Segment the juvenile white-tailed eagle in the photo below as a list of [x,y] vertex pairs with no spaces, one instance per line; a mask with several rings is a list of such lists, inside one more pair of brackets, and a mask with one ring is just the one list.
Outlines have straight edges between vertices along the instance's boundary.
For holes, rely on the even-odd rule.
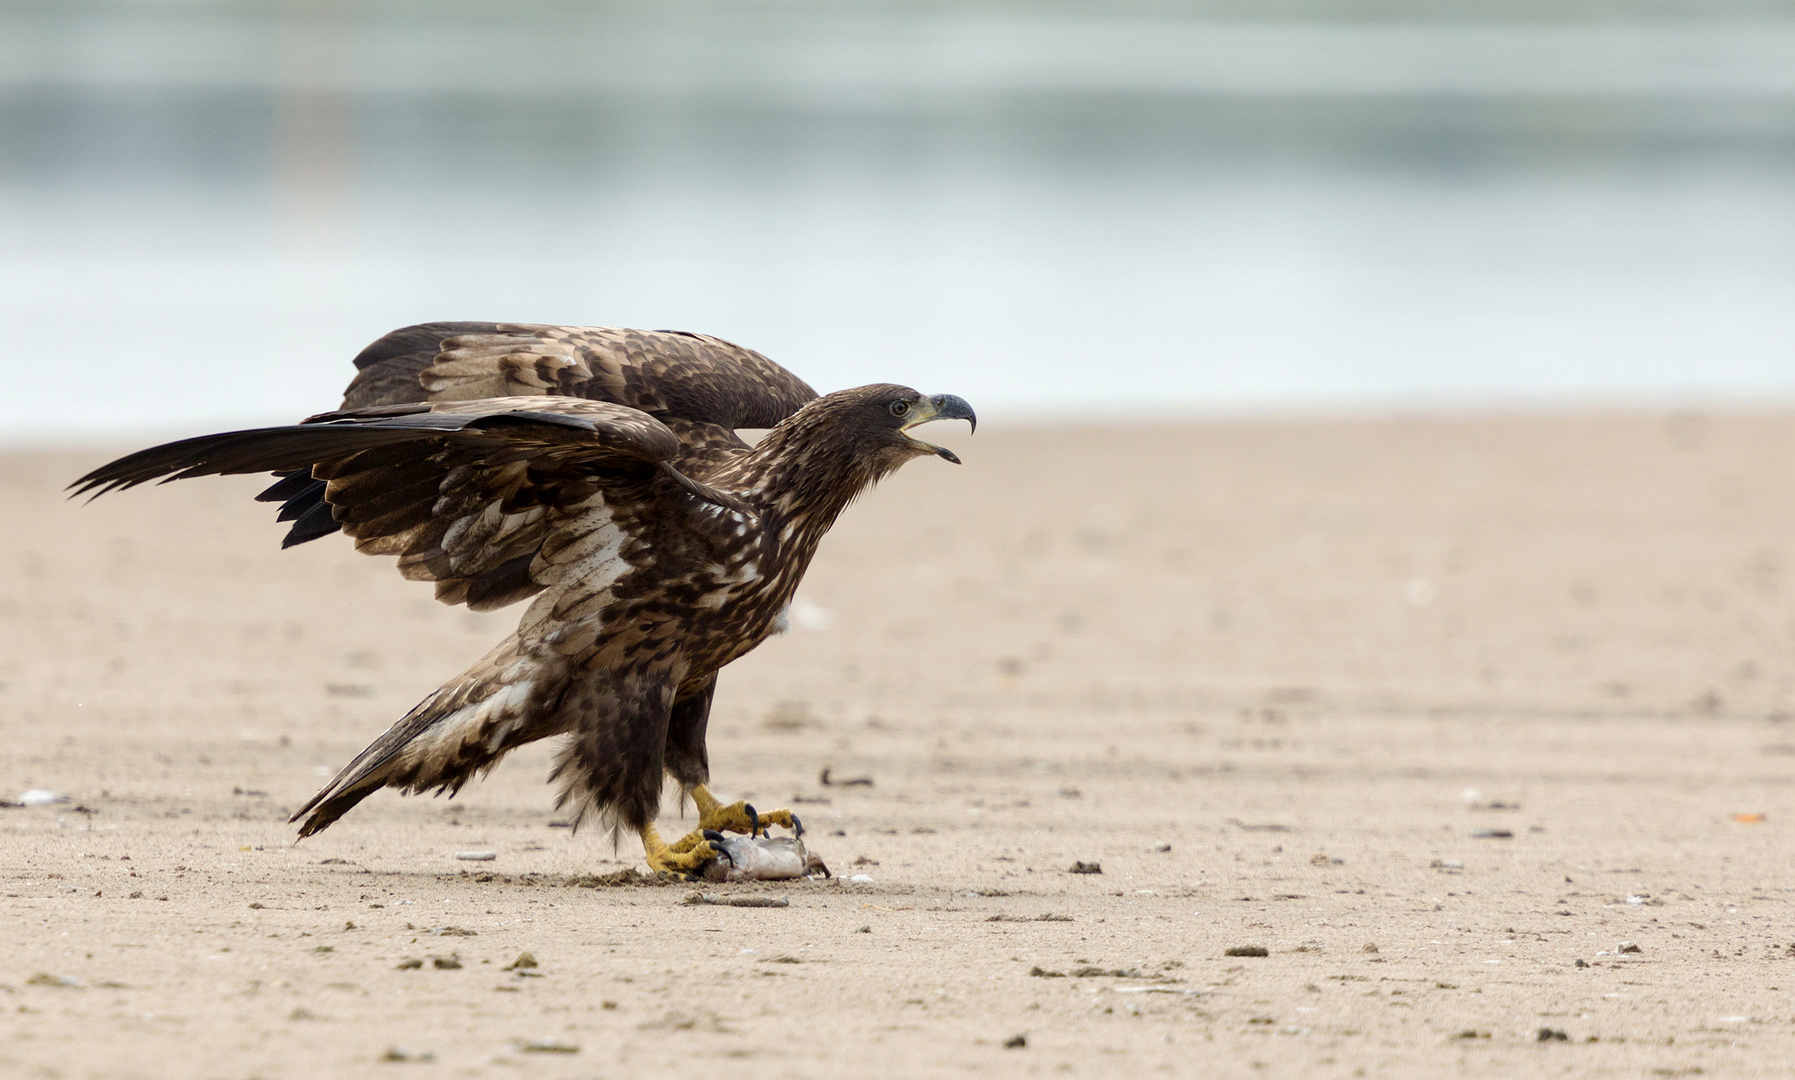
[[[482,323],[434,323],[397,330],[364,349],[341,409],[293,425],[203,436],[144,450],[94,470],[71,487],[96,494],[159,479],[272,471],[282,478],[258,498],[283,503],[279,519],[293,522],[285,547],[342,530],[366,553],[396,556],[404,577],[435,582],[437,599],[485,611],[535,596],[513,634],[398,720],[293,816],[302,837],[322,830],[379,787],[455,792],[516,746],[553,735],[569,735],[551,774],[573,816],[639,832],[652,869],[691,872],[717,854],[702,830],[756,831],[763,822],[799,828],[790,812],[721,804],[708,790],[707,719],[719,669],[773,635],[825,531],[859,493],[915,456],[957,457],[907,433],[928,420],[977,418],[965,400],[882,383],[820,396],[767,357],[712,337],[690,333]],[[653,828],[665,773],[698,805],[698,830],[669,846]],[[737,437],[736,428],[771,428],[753,448]]]

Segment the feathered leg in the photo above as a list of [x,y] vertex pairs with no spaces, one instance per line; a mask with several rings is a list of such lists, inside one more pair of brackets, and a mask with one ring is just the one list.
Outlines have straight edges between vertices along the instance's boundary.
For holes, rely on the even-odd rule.
[[577,728],[557,759],[551,778],[565,781],[557,805],[572,804],[575,825],[592,815],[618,829],[628,828],[641,836],[647,863],[653,871],[696,872],[717,856],[717,850],[700,836],[697,842],[673,850],[661,839],[653,823],[659,804],[664,772],[665,746],[676,680],[666,669],[622,675],[614,672],[599,673],[584,680],[568,694],[567,712],[577,718]]

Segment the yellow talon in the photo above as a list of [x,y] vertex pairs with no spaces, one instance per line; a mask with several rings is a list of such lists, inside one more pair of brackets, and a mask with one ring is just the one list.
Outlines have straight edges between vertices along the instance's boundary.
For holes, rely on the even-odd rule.
[[669,850],[677,853],[695,849],[701,844],[715,848],[702,838],[706,830],[757,835],[772,825],[788,828],[802,835],[802,826],[789,810],[784,808],[758,813],[743,800],[725,806],[703,785],[698,785],[689,792],[699,810],[700,818],[697,828],[671,845]]
[[687,843],[692,837],[682,839],[679,846],[671,847],[663,842],[655,826],[651,824],[643,827],[640,834],[644,845],[647,864],[652,871],[685,874],[696,874],[703,870],[720,852],[700,835],[696,843]]

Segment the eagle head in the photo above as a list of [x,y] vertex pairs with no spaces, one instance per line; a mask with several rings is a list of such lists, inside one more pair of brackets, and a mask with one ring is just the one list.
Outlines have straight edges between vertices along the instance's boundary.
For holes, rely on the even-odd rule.
[[933,455],[959,465],[959,458],[947,449],[911,436],[910,430],[933,420],[964,419],[976,430],[976,416],[971,406],[961,397],[945,394],[926,396],[913,389],[895,384],[875,384],[829,394],[815,403],[819,412],[828,412],[835,437],[845,441],[849,452],[873,464],[876,473],[883,475],[913,457]]
[[762,478],[756,485],[771,493],[790,515],[826,525],[862,491],[913,458],[934,455],[957,464],[960,460],[949,450],[910,436],[909,430],[937,419],[964,419],[976,426],[975,412],[965,400],[953,395],[926,396],[913,389],[893,384],[875,384],[836,392],[813,400],[768,433],[749,455],[748,468]]

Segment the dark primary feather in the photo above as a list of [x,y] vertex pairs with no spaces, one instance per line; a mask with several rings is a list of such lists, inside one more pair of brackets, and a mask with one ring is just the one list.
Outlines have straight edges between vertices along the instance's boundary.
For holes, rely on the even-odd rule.
[[[257,496],[257,501],[284,502],[295,497],[318,483],[311,477],[309,469],[292,471],[282,474],[280,480]],[[297,515],[283,511],[276,519],[282,521],[292,520]]]
[[170,480],[202,475],[225,475],[270,471],[287,473],[310,469],[312,463],[322,458],[347,455],[378,446],[433,438],[445,434],[442,426],[431,428],[384,418],[379,424],[307,427],[302,425],[256,429],[197,437],[155,447],[118,459],[80,478],[74,486],[74,494],[101,494],[156,480]]
[[[281,478],[254,498],[259,502],[282,502],[276,521],[307,521],[306,527],[296,523],[282,540],[282,548],[286,549],[336,531],[338,527],[324,502],[326,483],[311,477],[310,468],[275,474]],[[321,515],[316,513],[321,507],[326,511]],[[315,529],[309,522],[317,522]]]
[[205,475],[229,475],[267,471],[288,474],[264,496],[292,482],[292,473],[310,471],[315,464],[403,443],[497,449],[509,439],[533,439],[539,442],[579,442],[596,452],[651,462],[671,461],[679,445],[667,428],[634,409],[595,403],[572,407],[533,400],[500,399],[481,408],[449,404],[326,413],[300,424],[208,435],[165,444],[120,458],[85,475],[71,485],[75,494],[100,494],[156,480],[167,481]]
[[668,464],[680,444],[662,424],[635,410],[609,403],[568,399],[514,398],[478,402],[421,404],[325,414],[299,425],[227,433],[179,441],[130,455],[85,475],[73,485],[77,492],[100,493],[153,480],[270,470],[286,473],[271,491],[318,489],[320,498],[305,504],[290,496],[282,514],[295,518],[288,545],[344,529],[364,552],[397,555],[404,577],[436,582],[438,599],[483,610],[521,600],[544,587],[531,573],[533,559],[550,535],[551,511],[618,482],[637,486],[667,481],[695,496],[730,505],[735,499],[685,477]]

